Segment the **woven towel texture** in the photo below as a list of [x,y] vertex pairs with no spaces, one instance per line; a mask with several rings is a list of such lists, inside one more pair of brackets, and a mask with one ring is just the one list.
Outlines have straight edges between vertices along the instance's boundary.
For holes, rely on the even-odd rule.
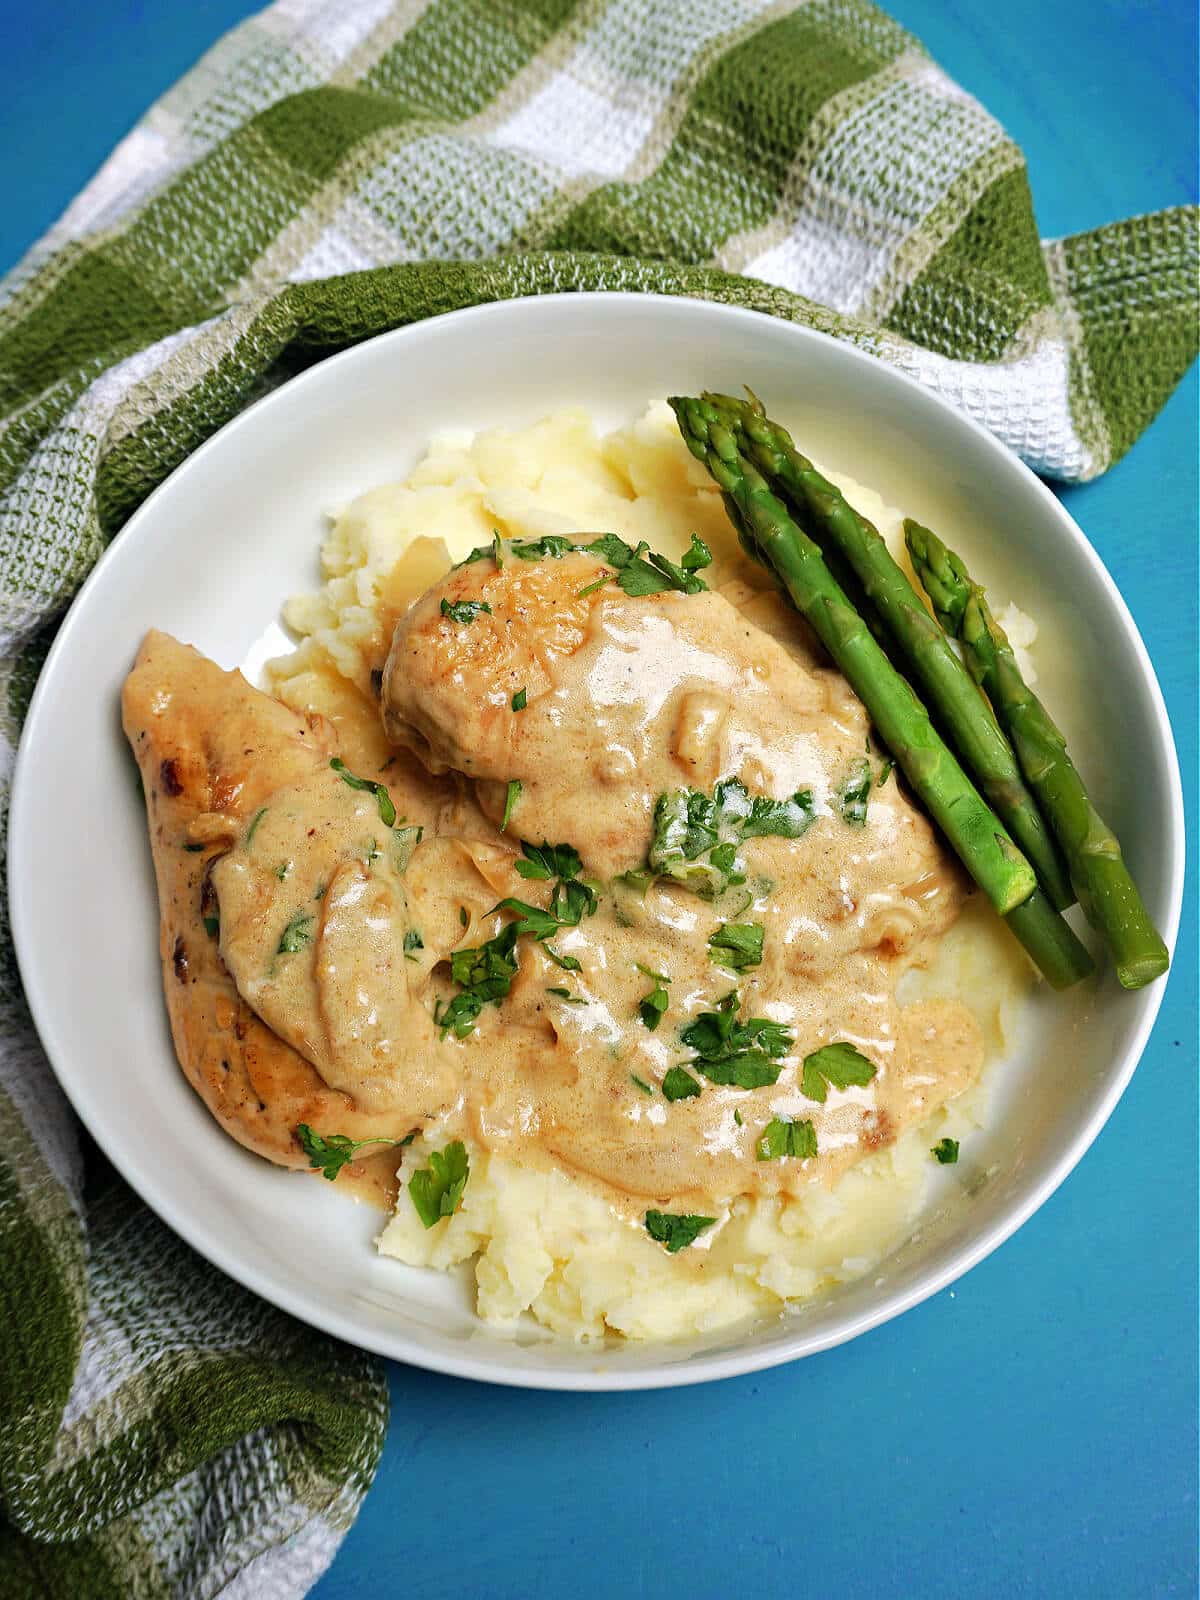
[[[1068,480],[1094,476],[1120,457],[1152,418],[1196,353],[1197,212],[1180,208],[1046,244],[1038,236],[1022,154],[985,109],[943,74],[914,37],[862,0],[282,0],[225,38],[146,115],[54,228],[0,286],[0,779],[5,817],[15,742],[40,664],[66,604],[129,514],[194,447],[254,398],[314,358],[376,333],[462,306],[553,291],[631,289],[720,300],[819,328],[899,366],[979,419],[1040,472]],[[89,1152],[32,1035],[0,908],[0,1413],[1,1593],[44,1596],[289,1596],[302,1594],[329,1562],[372,1477],[386,1425],[386,1397],[378,1365],[276,1314],[192,1255]]]

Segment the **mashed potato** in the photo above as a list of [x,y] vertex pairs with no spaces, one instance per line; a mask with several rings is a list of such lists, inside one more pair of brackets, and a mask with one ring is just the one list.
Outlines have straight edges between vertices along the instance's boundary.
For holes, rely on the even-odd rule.
[[[929,1150],[941,1137],[963,1138],[984,1116],[984,1092],[978,1085],[897,1142],[856,1165],[832,1189],[813,1187],[796,1200],[742,1199],[690,1249],[670,1256],[637,1225],[620,1218],[596,1190],[560,1171],[524,1167],[477,1147],[470,1150],[471,1172],[461,1207],[451,1218],[426,1230],[406,1193],[407,1179],[447,1137],[432,1127],[405,1152],[397,1210],[378,1238],[380,1252],[407,1263],[444,1269],[474,1258],[478,1312],[489,1321],[506,1322],[528,1312],[554,1331],[582,1339],[614,1332],[633,1338],[668,1339],[716,1329],[780,1308],[862,1275],[913,1231],[938,1168]],[[695,532],[714,550],[713,586],[730,580],[740,552],[718,495],[682,443],[668,407],[658,403],[633,425],[600,437],[584,411],[565,411],[519,431],[439,435],[406,481],[369,490],[335,514],[321,555],[325,586],[286,603],[284,619],[302,638],[298,650],[267,668],[274,693],[299,709],[308,704],[310,673],[330,669],[365,691],[399,611],[453,563],[498,532],[507,539],[608,530],[679,559]],[[1031,972],[1018,948],[978,896],[939,946],[932,966],[905,978],[905,1000],[949,996],[972,1004],[994,1056],[1011,1036]],[[838,478],[848,497],[879,529],[905,565],[901,517],[868,488]],[[1011,606],[1002,618],[1022,656],[1037,636],[1032,621]]]

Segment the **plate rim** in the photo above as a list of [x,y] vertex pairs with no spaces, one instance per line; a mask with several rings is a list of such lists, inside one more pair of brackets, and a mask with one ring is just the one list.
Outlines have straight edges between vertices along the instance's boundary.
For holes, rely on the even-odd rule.
[[[1019,1204],[909,1288],[884,1295],[878,1304],[823,1334],[797,1334],[764,1346],[695,1357],[670,1366],[605,1371],[595,1368],[536,1370],[501,1366],[489,1359],[413,1345],[401,1331],[389,1339],[365,1331],[330,1302],[307,1300],[283,1281],[265,1281],[195,1215],[176,1205],[149,1172],[112,1153],[102,1118],[100,1132],[79,1102],[86,1075],[72,1086],[69,1066],[60,1071],[49,1002],[38,986],[38,959],[24,909],[31,886],[17,857],[35,796],[27,799],[23,775],[50,692],[49,684],[99,578],[153,515],[159,497],[209,451],[221,447],[236,433],[253,428],[265,409],[288,403],[298,386],[329,380],[329,369],[352,364],[365,349],[403,340],[431,326],[501,318],[544,308],[572,313],[637,303],[662,315],[710,316],[735,322],[770,314],[717,301],[633,291],[589,292],[523,296],[452,310],[377,334],[325,357],[237,413],[186,457],[157,485],[111,539],[67,609],[39,674],[24,722],[12,772],[7,855],[10,927],[26,1002],[53,1076],[78,1118],[141,1200],[190,1247],[240,1285],[308,1325],[374,1354],[442,1374],[521,1388],[582,1392],[619,1392],[680,1387],[768,1369],[838,1346],[908,1311],[952,1284],[1007,1241],[1065,1181],[1106,1124],[1141,1060],[1173,972],[1148,992],[1120,1072],[1040,1182]],[[772,317],[781,337],[835,347],[844,358],[917,393],[955,425],[966,425],[1010,470],[1015,468],[1092,570],[1123,623],[1155,714],[1155,732],[1162,754],[1170,821],[1162,934],[1173,959],[1181,915],[1185,868],[1185,818],[1177,749],[1161,686],[1142,635],[1114,579],[1080,526],[1043,481],[984,425],[907,372],[872,353],[805,324]]]

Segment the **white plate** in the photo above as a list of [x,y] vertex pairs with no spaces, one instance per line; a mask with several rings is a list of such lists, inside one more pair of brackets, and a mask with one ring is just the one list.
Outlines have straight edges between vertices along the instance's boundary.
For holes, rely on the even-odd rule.
[[[251,408],[195,453],[133,516],[76,599],[45,665],[24,730],[15,779],[9,862],[13,929],[29,1002],[53,1067],[79,1115],[117,1168],[169,1225],[226,1272],[298,1317],[365,1348],[441,1371],[522,1385],[583,1389],[628,1388],[688,1383],[764,1367],[841,1342],[906,1309],[950,1282],[1004,1240],[1061,1182],[1098,1132],[1131,1075],[1157,1011],[1164,985],[1125,995],[1108,976],[1095,993],[1037,999],[1020,1059],[1004,1067],[1008,1093],[932,1221],[876,1274],[766,1325],[683,1346],[578,1347],[529,1327],[497,1333],[474,1318],[465,1281],[380,1260],[371,1247],[379,1215],[246,1153],[220,1131],[177,1068],[165,1018],[157,953],[158,914],[143,811],[119,722],[118,693],[144,631],[153,624],[195,644],[227,668],[262,659],[256,647],[287,594],[315,584],[323,510],[409,471],[435,429],[523,424],[565,404],[585,405],[605,427],[633,418],[655,396],[750,383],[776,411],[798,420],[803,447],[943,532],[996,591],[1035,612],[1046,638],[1059,637],[1072,674],[1059,676],[1047,651],[1041,680],[1122,839],[1152,914],[1173,945],[1183,884],[1183,816],[1176,756],[1158,685],[1132,619],[1095,553],[1052,495],[990,435],[905,377],[845,345],[764,316],[696,301],[613,294],[529,299],[458,312],[380,337],[322,363]],[[1073,683],[1086,685],[1089,717],[1072,719]]]

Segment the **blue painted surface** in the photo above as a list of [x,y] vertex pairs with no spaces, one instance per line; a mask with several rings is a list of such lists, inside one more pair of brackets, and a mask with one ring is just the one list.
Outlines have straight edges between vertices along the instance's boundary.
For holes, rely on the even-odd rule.
[[[635,1396],[579,1397],[508,1391],[390,1367],[393,1425],[376,1486],[316,1597],[325,1600],[382,1592],[392,1583],[497,1600],[528,1595],[713,1600],[737,1593],[869,1596],[1190,1595],[1196,1594],[1196,851],[1191,852],[1186,920],[1165,1005],[1137,1077],[1082,1166],[1013,1240],[942,1296],[849,1346],[783,1369],[706,1388]],[[1196,9],[1184,0],[895,0],[891,8],[952,74],[996,112],[1027,152],[1042,232],[1052,236],[1195,197]],[[96,0],[88,7],[50,0],[0,10],[0,265],[7,266],[56,215],[141,111],[224,30],[254,9],[233,0]],[[1114,574],[1146,636],[1176,729],[1191,819],[1196,817],[1197,374],[1195,368],[1144,439],[1104,480],[1062,494]]]

